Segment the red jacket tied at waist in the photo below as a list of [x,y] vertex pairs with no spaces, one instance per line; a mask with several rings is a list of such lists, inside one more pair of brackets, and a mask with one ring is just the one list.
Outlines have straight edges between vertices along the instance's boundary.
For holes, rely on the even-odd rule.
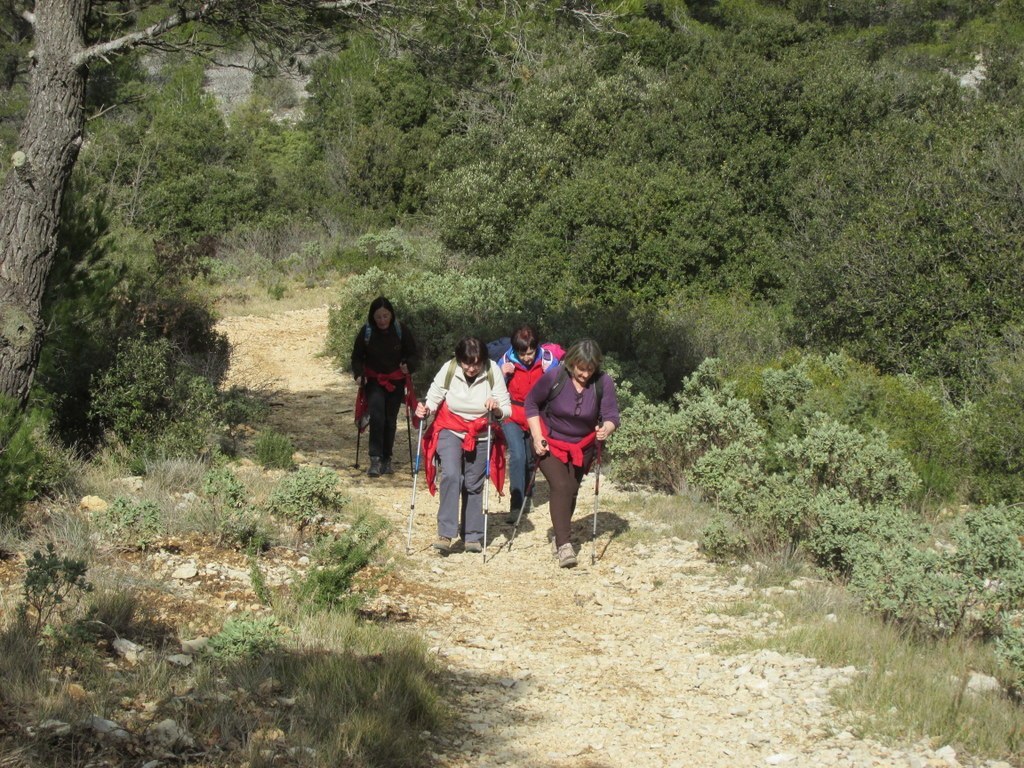
[[[570,463],[575,466],[584,467],[584,457],[586,450],[596,441],[596,430],[576,442],[557,440],[551,437],[547,425],[541,420],[542,431],[550,452],[553,457],[564,463]],[[589,465],[584,468],[589,471]]]
[[367,381],[374,380],[386,391],[391,392],[395,390],[395,381],[406,380],[406,375],[399,368],[389,373],[380,373],[364,366],[363,374]]
[[[436,495],[436,467],[434,460],[441,431],[446,429],[456,433],[465,433],[462,443],[463,451],[471,451],[475,449],[482,433],[486,431],[488,420],[486,415],[472,420],[468,420],[451,412],[446,403],[442,403],[433,421],[424,431],[422,443],[425,477],[431,495]],[[499,495],[503,495],[503,488],[505,476],[505,448],[504,437],[501,429],[492,429],[490,452],[490,477]]]

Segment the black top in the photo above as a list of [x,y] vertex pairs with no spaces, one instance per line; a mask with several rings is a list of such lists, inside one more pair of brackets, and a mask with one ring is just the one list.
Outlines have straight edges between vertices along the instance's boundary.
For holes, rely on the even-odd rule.
[[361,326],[355,337],[351,359],[351,367],[354,377],[363,377],[364,366],[383,374],[390,373],[398,369],[401,363],[406,363],[410,373],[416,369],[418,362],[418,355],[414,338],[407,327],[402,326],[400,334],[396,329],[394,322],[386,331],[382,331],[374,325],[370,326],[371,330],[367,341],[366,326]]

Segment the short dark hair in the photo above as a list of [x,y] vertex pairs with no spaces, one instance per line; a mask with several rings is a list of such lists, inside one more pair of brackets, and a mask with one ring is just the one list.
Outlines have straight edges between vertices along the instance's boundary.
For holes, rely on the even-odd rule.
[[592,368],[595,373],[600,370],[603,360],[603,353],[595,340],[591,339],[582,339],[571,346],[564,356],[563,363],[567,369],[577,366]]
[[524,324],[515,329],[511,336],[511,345],[517,354],[521,354],[526,352],[531,349],[536,349],[539,345],[539,334],[534,326],[528,324]]
[[488,359],[486,343],[478,337],[465,337],[456,344],[455,351],[455,358],[459,363],[468,364],[478,364],[483,362]]

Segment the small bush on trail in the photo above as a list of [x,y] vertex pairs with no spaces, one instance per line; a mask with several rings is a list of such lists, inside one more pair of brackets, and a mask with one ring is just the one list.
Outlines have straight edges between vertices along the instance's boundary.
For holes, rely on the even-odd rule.
[[290,438],[272,429],[266,429],[259,434],[254,443],[254,449],[258,462],[266,468],[290,470],[294,468],[293,456],[295,449]]
[[252,616],[227,620],[219,633],[211,637],[206,649],[213,658],[226,662],[257,658],[273,651],[279,647],[283,633],[274,617],[256,617]]
[[48,542],[45,552],[37,550],[28,558],[23,586],[23,600],[18,609],[19,617],[33,634],[37,634],[56,617],[65,620],[75,608],[83,595],[93,590],[93,586],[86,580],[87,565],[84,561],[59,556],[53,544]]
[[294,524],[300,532],[320,517],[330,515],[340,511],[348,502],[348,498],[339,490],[337,474],[327,468],[303,466],[296,471],[283,477],[272,491],[267,503],[267,508],[269,512]]
[[701,551],[713,562],[726,563],[741,559],[748,551],[747,539],[736,527],[728,517],[716,514],[700,532],[699,545]]
[[353,522],[352,526],[339,537],[319,541],[313,553],[314,566],[297,589],[297,601],[310,611],[329,610],[353,610],[365,599],[365,595],[353,593],[353,582],[356,576],[368,567],[385,545],[388,532],[388,524],[383,518],[369,515],[361,515]]
[[221,544],[229,544],[239,549],[261,551],[266,547],[271,538],[270,533],[256,509],[249,503],[247,491],[245,487],[230,468],[225,466],[210,470],[203,479],[202,491],[213,514],[214,522]]
[[147,500],[133,500],[119,495],[112,504],[104,510],[96,514],[95,519],[111,536],[115,542],[144,549],[148,548],[163,530],[163,521],[160,509],[155,502]]

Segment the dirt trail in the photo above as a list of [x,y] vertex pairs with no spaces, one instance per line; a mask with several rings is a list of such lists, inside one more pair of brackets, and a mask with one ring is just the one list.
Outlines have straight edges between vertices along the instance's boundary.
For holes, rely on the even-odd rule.
[[456,721],[452,732],[427,734],[437,766],[588,766],[592,768],[687,766],[957,766],[950,749],[933,751],[923,743],[896,750],[854,736],[828,702],[831,687],[847,683],[856,671],[819,668],[814,661],[765,651],[728,653],[722,643],[772,630],[772,614],[731,616],[730,605],[758,597],[741,581],[729,581],[697,552],[694,543],[670,538],[653,545],[626,545],[614,532],[642,525],[642,500],[624,505],[629,496],[603,481],[596,564],[591,564],[590,516],[593,485],[584,486],[573,539],[582,546],[579,568],[558,570],[549,545],[546,488],[538,481],[537,505],[508,547],[507,501],[491,495],[488,558],[459,552],[443,559],[428,546],[434,537],[437,501],[419,488],[411,554],[404,556],[411,491],[404,416],[396,439],[396,476],[371,480],[354,467],[356,443],[351,411],[355,388],[350,377],[336,373],[330,360],[321,356],[327,329],[327,308],[323,307],[263,317],[231,317],[219,324],[234,346],[230,379],[238,384],[272,383],[277,390],[271,424],[290,436],[309,462],[337,469],[350,493],[365,497],[394,524],[393,548],[401,577],[385,599],[411,620],[405,625],[428,639],[454,683]]

